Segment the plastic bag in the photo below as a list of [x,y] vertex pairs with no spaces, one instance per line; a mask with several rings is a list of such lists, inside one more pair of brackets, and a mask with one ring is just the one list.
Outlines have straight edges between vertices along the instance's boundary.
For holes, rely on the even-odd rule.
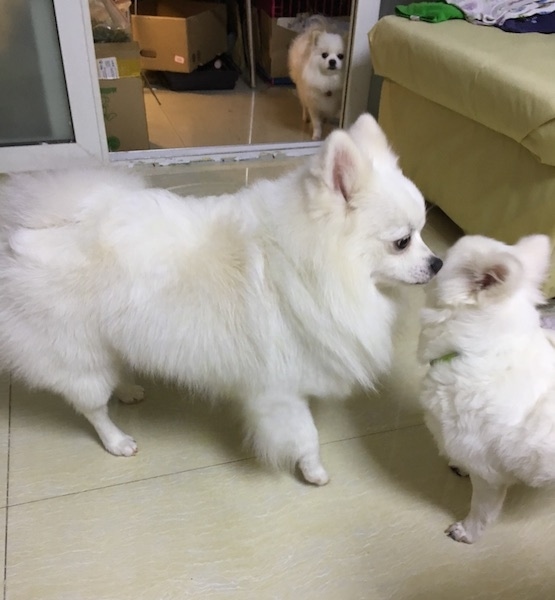
[[123,14],[129,7],[130,1],[119,1],[116,3],[112,0],[89,0],[89,5],[93,35],[93,39],[95,43],[104,42],[126,42],[131,40],[130,23]]

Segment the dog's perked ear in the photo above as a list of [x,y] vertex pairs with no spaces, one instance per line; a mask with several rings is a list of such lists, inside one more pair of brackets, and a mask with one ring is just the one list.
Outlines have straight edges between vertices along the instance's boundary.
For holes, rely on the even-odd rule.
[[396,164],[397,158],[391,149],[387,139],[383,131],[375,119],[368,113],[362,113],[348,131],[349,135],[365,157],[371,159],[378,157],[378,156],[391,162]]
[[478,296],[496,297],[504,295],[509,295],[517,286],[522,277],[523,266],[518,259],[508,252],[497,252],[488,257],[487,261],[480,265],[473,265],[467,268],[467,276],[470,286],[472,294]]
[[310,37],[310,42],[312,46],[316,46],[317,43],[322,31],[318,29],[315,29],[311,32]]
[[348,134],[340,130],[335,130],[327,139],[323,148],[321,168],[325,184],[335,193],[341,195],[346,202],[350,201],[356,189],[361,176],[364,170],[364,164],[360,152],[351,139]]
[[509,269],[506,264],[499,263],[492,266],[484,272],[480,273],[474,279],[478,291],[479,290],[485,290],[503,283],[509,278]]
[[551,256],[551,244],[548,236],[544,235],[530,235],[520,239],[514,247],[518,255],[524,266],[524,275],[535,287],[540,287],[547,276],[549,268]]

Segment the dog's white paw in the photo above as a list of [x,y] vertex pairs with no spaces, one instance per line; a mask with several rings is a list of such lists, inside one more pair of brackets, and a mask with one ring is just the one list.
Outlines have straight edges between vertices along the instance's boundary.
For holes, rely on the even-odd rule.
[[134,455],[137,453],[138,449],[137,443],[135,441],[132,437],[122,433],[121,437],[116,438],[105,445],[107,451],[116,456],[122,456],[129,457]]
[[320,486],[326,485],[330,479],[326,471],[319,461],[301,459],[299,462],[299,467],[304,478],[308,482]]
[[144,398],[145,395],[143,386],[132,384],[122,384],[116,389],[115,394],[118,399],[122,402],[126,404],[133,404],[141,402]]
[[456,541],[468,544],[470,544],[474,541],[472,537],[466,530],[462,522],[455,522],[446,529],[445,532],[447,536]]

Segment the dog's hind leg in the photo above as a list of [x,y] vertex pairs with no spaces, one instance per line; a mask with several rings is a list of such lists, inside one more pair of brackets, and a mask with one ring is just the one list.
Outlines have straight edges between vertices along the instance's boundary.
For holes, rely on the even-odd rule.
[[134,439],[123,432],[111,421],[108,412],[108,402],[114,387],[108,379],[100,376],[96,377],[89,373],[89,375],[71,379],[69,383],[64,386],[63,394],[74,408],[86,417],[93,426],[107,451],[116,456],[131,456],[137,453],[137,445]]
[[144,388],[134,382],[134,377],[130,370],[122,365],[120,371],[121,371],[118,383],[114,391],[114,396],[124,404],[133,404],[141,402],[144,398]]
[[118,400],[125,404],[133,404],[141,402],[144,398],[144,389],[142,386],[138,385],[131,381],[126,381],[118,384],[115,390],[114,394]]
[[488,524],[493,523],[498,517],[501,511],[508,486],[492,484],[481,478],[471,473],[472,491],[471,508],[469,513],[463,521],[452,524],[445,532],[448,536],[457,541],[470,544],[476,541],[480,538]]
[[268,391],[249,400],[246,413],[248,424],[248,438],[260,458],[275,466],[286,465],[291,468],[298,465],[306,481],[318,485],[325,485],[330,479],[320,460],[318,433],[308,406],[307,401],[293,394],[281,391]]

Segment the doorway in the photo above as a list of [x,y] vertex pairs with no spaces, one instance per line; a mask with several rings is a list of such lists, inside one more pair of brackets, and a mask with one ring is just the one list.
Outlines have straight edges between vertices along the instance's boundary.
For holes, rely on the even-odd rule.
[[[89,0],[76,0],[69,6],[62,0],[48,0],[54,7],[60,49],[75,138],[74,142],[54,143],[42,138],[31,145],[6,145],[0,148],[0,172],[67,167],[76,164],[113,162],[161,164],[187,163],[200,160],[237,160],[313,154],[320,143],[291,137],[286,141],[268,141],[254,136],[254,120],[250,140],[224,140],[220,143],[213,137],[208,146],[155,147],[144,150],[108,152],[108,148],[92,33]],[[367,35],[379,15],[379,0],[358,1],[352,0],[351,28],[349,37],[350,59],[346,75],[345,96],[340,125],[347,126],[368,107],[368,96],[371,73]],[[248,87],[248,81],[242,74],[242,87],[233,92],[238,95],[243,92],[256,107],[256,93],[260,94],[260,86],[265,85],[270,94],[289,94],[297,102],[292,87],[282,86],[258,78],[255,90]],[[33,6],[40,4],[44,0],[19,0],[15,3],[3,3],[5,16],[14,15],[17,6],[28,4]],[[197,120],[212,123],[215,111],[210,111]],[[150,102],[153,97],[147,85],[140,93]],[[219,129],[229,128],[230,118],[220,121]],[[289,119],[294,117],[293,106],[290,111],[281,112]],[[300,108],[295,102],[294,106],[300,121]],[[13,101],[24,102],[24,96]],[[0,51],[6,53],[7,44]],[[208,106],[205,101],[200,107]],[[208,93],[201,98],[209,98]]]
[[[289,78],[286,49],[314,14],[325,16],[328,27],[341,34],[347,45],[353,4],[351,0],[222,0],[216,4],[220,10],[225,6],[226,27],[225,52],[209,58],[206,64],[191,73],[145,70],[144,75],[148,82],[144,95],[149,133],[150,149],[307,143],[311,141],[312,133],[310,125],[303,122],[301,108],[294,86]],[[133,36],[139,43],[142,53],[148,45],[148,27],[157,17],[140,17],[153,10],[153,0],[135,0],[133,6]],[[210,38],[217,36],[219,23],[202,34]],[[327,125],[324,135],[340,124],[337,120]],[[195,87],[194,77],[200,69],[204,76]],[[171,0],[165,0],[164,11],[171,14]],[[175,69],[183,69],[183,64],[174,64]],[[147,58],[143,63],[151,62],[158,66],[155,61]],[[168,43],[166,39],[157,43]]]

